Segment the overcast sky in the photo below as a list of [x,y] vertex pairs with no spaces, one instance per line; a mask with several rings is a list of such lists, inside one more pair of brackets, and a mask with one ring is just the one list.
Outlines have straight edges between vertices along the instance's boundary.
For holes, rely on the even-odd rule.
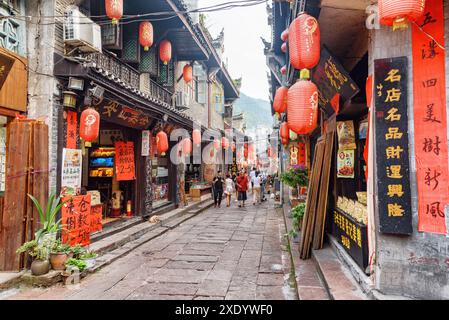
[[[247,95],[253,97],[268,100],[268,85],[266,60],[263,51],[263,44],[260,38],[262,35],[266,40],[271,41],[270,28],[267,23],[266,3],[255,6],[240,8],[235,8],[223,11],[207,13],[206,25],[209,29],[213,37],[217,36],[224,27],[225,34],[225,60],[228,59],[228,70],[232,78],[236,78],[243,77],[243,82],[241,91]],[[229,0],[199,0],[199,8],[231,1]]]

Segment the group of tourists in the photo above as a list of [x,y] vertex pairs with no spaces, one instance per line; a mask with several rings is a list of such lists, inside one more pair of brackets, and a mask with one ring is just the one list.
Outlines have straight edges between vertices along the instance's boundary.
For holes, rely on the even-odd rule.
[[266,176],[265,173],[258,171],[253,167],[249,174],[249,176],[245,170],[241,170],[238,174],[238,176],[232,176],[228,173],[225,178],[222,176],[222,172],[219,170],[217,175],[213,180],[212,184],[214,203],[214,207],[221,207],[221,204],[224,194],[226,198],[226,206],[230,208],[231,202],[232,194],[236,194],[236,201],[239,202],[238,207],[245,207],[245,202],[249,199],[247,194],[250,184],[253,198],[253,205],[260,204],[261,202],[266,200],[265,193],[266,185],[271,187],[272,183],[271,176]]

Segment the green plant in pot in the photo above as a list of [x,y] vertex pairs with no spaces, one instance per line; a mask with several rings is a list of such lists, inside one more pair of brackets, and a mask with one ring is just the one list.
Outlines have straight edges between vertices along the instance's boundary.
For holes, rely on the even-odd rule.
[[81,273],[85,268],[86,270],[87,265],[85,261],[80,259],[71,258],[67,260],[65,264],[66,267],[74,267],[78,268]]
[[65,262],[68,260],[71,247],[67,244],[63,244],[60,240],[56,240],[53,245],[51,249],[50,256],[50,261],[51,265],[54,270],[64,270],[65,268]]
[[86,262],[86,268],[89,269],[94,268],[96,264],[96,259],[98,256],[99,255],[94,252],[90,251],[86,251],[85,253],[80,256],[80,259]]
[[76,245],[71,247],[70,248],[69,258],[80,259],[81,255],[83,255],[86,251],[86,249],[79,244]]
[[308,173],[306,168],[302,166],[293,166],[279,176],[282,182],[291,187],[294,191],[293,190],[294,195],[297,195],[300,188],[300,187],[307,186],[308,184]]
[[33,257],[33,261],[31,265],[31,271],[32,275],[38,276],[43,275],[49,272],[50,268],[50,264],[48,258],[48,251],[47,247],[39,244],[37,240],[33,240],[23,244],[22,246],[18,248],[16,252],[20,254],[26,253]]
[[298,238],[297,240],[298,234],[298,233],[301,229],[302,221],[304,216],[306,203],[300,203],[299,205],[295,207],[291,210],[292,216],[292,229],[289,233],[289,235],[293,238],[295,243],[296,242],[300,240]]

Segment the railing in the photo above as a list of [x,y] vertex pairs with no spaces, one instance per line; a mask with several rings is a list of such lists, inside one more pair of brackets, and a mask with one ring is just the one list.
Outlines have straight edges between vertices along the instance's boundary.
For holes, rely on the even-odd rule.
[[111,54],[105,52],[103,53],[91,53],[86,55],[86,57],[93,65],[93,67],[101,69],[106,76],[120,83],[123,83],[128,89],[133,90],[133,89],[141,91],[148,94],[149,96],[167,104],[172,105],[172,93],[161,86],[148,77],[146,80],[148,89],[144,90],[140,88],[140,73],[136,70]]

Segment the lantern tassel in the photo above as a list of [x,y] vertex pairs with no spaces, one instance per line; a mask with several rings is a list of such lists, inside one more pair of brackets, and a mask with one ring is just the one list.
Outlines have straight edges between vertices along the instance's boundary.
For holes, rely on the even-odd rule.
[[300,79],[303,80],[310,79],[310,71],[307,69],[302,69],[300,72]]
[[147,46],[145,46],[144,48],[144,52],[145,50],[146,52],[149,51],[149,47]]
[[113,18],[111,23],[113,24],[111,25],[117,25],[118,24],[118,20],[115,18]]
[[400,30],[404,30],[408,28],[408,19],[404,18],[399,18],[393,21],[393,31]]

